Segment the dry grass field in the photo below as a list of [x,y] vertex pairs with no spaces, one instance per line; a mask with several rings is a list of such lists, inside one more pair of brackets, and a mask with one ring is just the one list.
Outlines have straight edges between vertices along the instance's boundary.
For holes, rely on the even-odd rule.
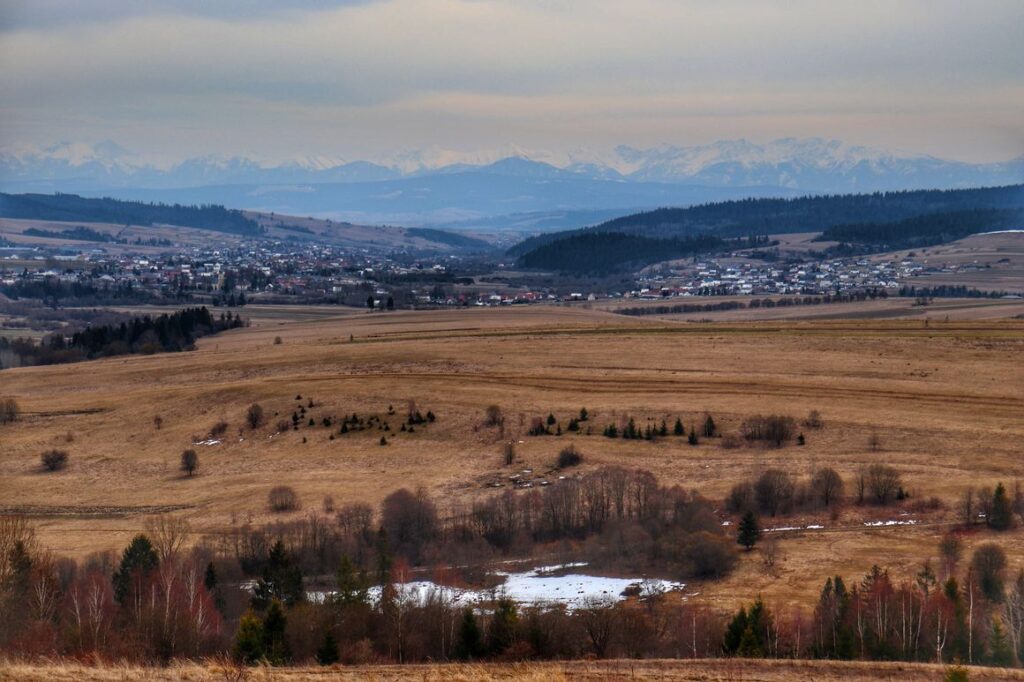
[[[75,221],[68,222],[5,218],[0,218],[0,236],[17,246],[38,245],[86,251],[95,248],[102,248],[112,253],[132,253],[155,254],[169,251],[169,247],[130,244],[126,245],[113,242],[98,242],[33,236],[24,234],[25,230],[34,228],[58,233],[78,227],[86,227],[100,233],[126,239],[130,242],[137,240],[168,239],[180,246],[201,246],[213,244],[237,244],[242,240],[239,236],[221,232],[172,226],[129,225]],[[12,268],[22,267],[8,262],[0,261],[0,271],[6,266]]]
[[[742,680],[764,682],[784,682],[790,680],[842,681],[851,682],[886,680],[917,682],[941,680],[947,668],[936,664],[783,660],[722,659],[718,660],[623,660],[509,664],[380,665],[320,668],[256,668],[243,670],[217,663],[184,663],[165,668],[146,668],[112,665],[97,667],[69,663],[39,664],[0,664],[0,679],[21,682],[210,682],[230,680],[241,682],[310,682],[318,680],[364,680],[372,682],[400,682],[410,680],[425,682],[498,682],[504,680],[522,680],[536,682],[579,680],[589,682],[607,682],[611,680],[654,679],[672,682],[695,681],[713,682]],[[971,666],[965,669],[971,680],[1024,680],[1024,671]]]
[[[826,575],[857,577],[879,562],[901,577],[912,575],[956,517],[952,508],[964,488],[1024,477],[1024,320],[913,321],[891,320],[727,322],[700,324],[626,317],[580,307],[539,307],[324,315],[300,312],[290,321],[253,308],[254,326],[201,340],[196,352],[115,358],[71,365],[7,370],[0,375],[0,393],[18,398],[26,418],[0,430],[0,511],[31,516],[45,545],[68,556],[123,547],[151,513],[181,513],[199,533],[213,533],[243,521],[290,517],[268,512],[265,498],[272,485],[287,484],[298,490],[306,514],[330,494],[338,505],[354,501],[375,503],[400,486],[424,486],[451,507],[493,493],[488,484],[506,479],[495,431],[480,427],[487,404],[501,405],[511,432],[521,440],[515,470],[549,471],[559,449],[573,440],[584,454],[583,472],[608,462],[652,470],[659,478],[721,500],[732,484],[772,465],[802,475],[826,463],[847,476],[866,463],[885,462],[900,468],[913,498],[899,510],[847,507],[835,518],[784,518],[778,526],[825,525],[824,530],[779,532],[779,561],[770,575],[754,552],[744,556],[737,571],[723,582],[688,586],[687,594],[729,608],[760,593],[776,607],[812,604]],[[603,426],[628,414],[642,422],[682,417],[688,428],[710,413],[728,434],[749,414],[781,413],[801,418],[813,409],[822,412],[825,428],[807,431],[806,447],[725,449],[716,438],[692,447],[672,436],[656,442],[613,440],[598,435]],[[410,400],[437,415],[438,422],[379,446],[379,431],[328,438],[333,430],[318,425],[276,435],[273,425],[297,408],[296,394],[317,404],[308,413],[319,423],[324,415],[404,413]],[[530,418],[554,413],[563,422],[586,406],[595,435],[526,437]],[[71,453],[67,470],[43,474],[38,455],[55,446]],[[1024,531],[999,535],[1014,570],[1024,565]],[[199,452],[199,474],[187,479],[177,469],[179,454],[191,446]],[[245,408],[255,401],[265,407],[269,424],[255,431],[244,425]],[[217,445],[196,445],[220,419],[231,425]],[[936,495],[947,509],[927,511],[919,503]],[[871,520],[915,521],[914,525],[868,527]],[[994,535],[980,530],[967,540],[968,548]],[[879,451],[868,447],[873,432],[882,439]]]
[[[975,235],[946,244],[916,250],[915,260],[934,268],[944,271],[905,281],[918,286],[961,285],[986,290],[1021,292],[1024,279],[1024,232],[1003,232]],[[906,256],[910,251],[895,252],[896,257]],[[894,254],[886,254],[886,259]]]

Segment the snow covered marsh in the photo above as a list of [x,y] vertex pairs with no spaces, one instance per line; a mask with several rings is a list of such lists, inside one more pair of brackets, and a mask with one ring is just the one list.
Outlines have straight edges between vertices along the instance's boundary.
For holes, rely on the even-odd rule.
[[[439,585],[429,580],[412,581],[396,585],[397,596],[399,600],[421,604],[437,596],[460,607],[486,603],[505,596],[522,606],[561,605],[570,610],[592,603],[610,603],[624,599],[627,591],[644,597],[685,588],[685,583],[656,579],[608,577],[583,574],[571,570],[587,566],[582,562],[578,563],[538,567],[522,572],[493,572],[494,576],[504,578],[504,582],[492,588],[476,590]],[[315,592],[309,594],[313,601],[323,601],[331,592]],[[380,586],[369,589],[370,600],[377,601],[380,597]]]

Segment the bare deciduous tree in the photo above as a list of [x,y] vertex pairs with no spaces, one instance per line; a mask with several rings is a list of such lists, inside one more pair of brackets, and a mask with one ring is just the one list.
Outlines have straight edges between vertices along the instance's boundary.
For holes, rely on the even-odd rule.
[[13,397],[9,397],[0,399],[0,424],[10,423],[15,421],[19,418],[20,410],[18,403]]
[[145,534],[149,538],[158,554],[161,565],[175,558],[178,557],[191,531],[191,527],[188,521],[182,517],[171,515],[160,515],[147,518],[144,523]]
[[762,513],[774,516],[781,512],[785,512],[791,505],[795,488],[793,480],[786,472],[776,469],[767,469],[758,479],[754,486],[757,503]]
[[504,421],[504,417],[500,407],[498,405],[492,404],[485,409],[485,417],[484,424],[489,427],[500,426]]
[[251,429],[258,429],[264,422],[265,418],[263,409],[258,403],[254,403],[248,407],[246,415],[246,420]]
[[842,497],[844,485],[841,477],[833,468],[825,467],[816,471],[812,477],[810,485],[812,494],[821,506],[830,507],[838,503]]
[[779,447],[784,443],[792,439],[796,429],[796,421],[791,417],[777,415],[763,416],[758,415],[747,419],[741,424],[741,432],[746,440],[763,442],[775,447]]
[[901,488],[902,483],[900,474],[896,469],[890,466],[881,464],[874,464],[861,471],[860,476],[865,490],[876,504],[885,505],[893,501]]
[[272,511],[279,512],[293,511],[299,508],[299,500],[295,490],[288,486],[276,486],[270,490],[268,497],[268,505]]

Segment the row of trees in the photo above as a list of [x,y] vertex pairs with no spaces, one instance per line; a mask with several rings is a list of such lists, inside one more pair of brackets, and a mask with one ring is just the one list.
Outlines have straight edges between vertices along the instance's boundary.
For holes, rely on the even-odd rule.
[[752,298],[747,301],[725,301],[710,303],[687,303],[664,305],[626,307],[614,309],[615,313],[632,316],[681,314],[722,311],[726,310],[767,308],[816,305],[872,300],[888,297],[886,289],[871,288],[865,290],[832,294],[785,297],[779,298]]
[[74,221],[108,223],[126,225],[133,224],[138,225],[169,224],[244,235],[259,235],[262,231],[256,221],[248,217],[241,211],[217,205],[173,205],[120,200],[109,198],[85,198],[77,195],[59,193],[54,195],[38,194],[0,194],[0,215],[13,218],[69,222]]
[[1019,227],[1024,217],[1024,211],[1020,208],[1006,209],[976,208],[971,210],[931,213],[912,217],[896,222],[877,222],[836,225],[825,229],[817,240],[859,244],[869,244],[879,249],[891,250],[931,245],[955,240],[973,234]]
[[[230,654],[241,663],[339,663],[553,659],[624,657],[690,658],[732,656],[961,662],[1008,666],[1024,661],[1024,572],[1008,577],[1006,554],[994,542],[978,545],[966,566],[960,566],[962,546],[957,535],[944,537],[940,550],[944,562],[937,573],[927,561],[911,580],[899,583],[877,565],[855,584],[837,576],[826,579],[813,611],[796,608],[774,609],[759,598],[730,616],[695,603],[669,599],[657,589],[643,589],[627,600],[587,600],[575,608],[518,605],[499,591],[477,607],[460,604],[451,591],[438,587],[423,590],[409,584],[415,576],[405,561],[384,555],[371,569],[360,568],[345,555],[335,564],[329,590],[310,599],[297,556],[280,539],[267,548],[252,586],[242,588],[228,565],[203,548],[184,550],[185,527],[168,520],[153,522],[116,557],[93,557],[82,563],[55,559],[41,550],[25,520],[1,518],[0,531],[0,652],[11,655],[63,655],[166,663],[174,659]],[[438,585],[457,578],[444,568],[433,575]]]
[[948,190],[921,190],[839,195],[823,195],[789,198],[755,198],[711,203],[681,208],[661,208],[616,218],[594,227],[571,231],[545,234],[527,239],[512,247],[508,253],[517,256],[575,235],[609,232],[645,235],[649,237],[667,238],[706,233],[722,236],[742,236],[750,234],[779,234],[818,231],[832,226],[859,223],[888,224],[927,214],[993,209],[1024,209],[1019,185],[1003,187]]
[[1024,662],[1024,572],[1019,573],[1008,587],[1004,583],[1006,576],[1006,554],[997,544],[988,543],[978,546],[959,578],[955,562],[942,578],[927,561],[912,580],[898,584],[878,565],[852,586],[839,575],[826,579],[813,614],[800,610],[774,613],[760,598],[738,611],[727,624],[721,645],[725,654],[752,657],[785,657],[949,662],[1011,666]]
[[[766,470],[755,479],[734,484],[726,500],[726,508],[731,512],[740,514],[753,511],[771,516],[794,512],[834,508],[848,500],[845,494],[847,487],[843,477],[832,467],[821,467],[802,482],[783,470],[771,468]],[[858,470],[854,478],[855,496],[852,500],[859,504],[872,504],[884,506],[908,497],[899,471],[888,465],[877,463]]]
[[190,349],[197,338],[246,325],[245,321],[229,312],[217,318],[205,307],[195,307],[157,316],[137,317],[125,322],[90,326],[67,337],[58,333],[48,335],[38,344],[23,340],[10,341],[0,337],[0,351],[8,351],[17,355],[17,362],[22,365],[53,364],[135,353],[149,353],[179,351]]
[[[316,513],[262,527],[238,526],[217,538],[218,552],[235,560],[250,576],[259,571],[268,549],[279,539],[297,559],[306,575],[329,571],[345,555],[360,569],[371,570],[388,556],[419,566],[445,563],[474,565],[486,559],[528,555],[551,543],[571,541],[577,544],[577,555],[596,565],[639,571],[655,568],[676,579],[727,575],[736,561],[736,551],[723,529],[711,503],[695,493],[678,487],[662,487],[650,472],[605,466],[584,475],[560,480],[547,487],[505,492],[455,509],[442,518],[435,500],[425,491],[398,490],[385,498],[378,512],[365,505],[344,505],[327,517]],[[573,466],[582,455],[572,449],[559,456],[562,466]]]

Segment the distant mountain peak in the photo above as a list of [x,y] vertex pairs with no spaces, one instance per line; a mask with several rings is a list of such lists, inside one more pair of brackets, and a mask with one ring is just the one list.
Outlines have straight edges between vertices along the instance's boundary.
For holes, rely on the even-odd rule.
[[[949,188],[1024,182],[1021,160],[997,164],[973,164],[849,143],[826,137],[783,137],[761,143],[742,138],[688,146],[665,144],[643,148],[623,144],[606,151],[580,148],[564,152],[530,149],[513,144],[468,151],[447,149],[437,146],[403,152],[377,161],[347,159],[327,152],[300,154],[284,159],[266,159],[247,156],[205,155],[171,163],[145,158],[108,139],[93,144],[65,141],[45,147],[21,145],[0,152],[0,186],[12,191],[100,191],[122,189],[194,188],[217,185],[276,185],[377,182],[430,176],[475,173],[527,181],[590,180],[597,182],[650,183],[711,188],[779,188],[799,192],[853,192],[917,188]],[[518,210],[514,196],[508,200],[510,211]]]

